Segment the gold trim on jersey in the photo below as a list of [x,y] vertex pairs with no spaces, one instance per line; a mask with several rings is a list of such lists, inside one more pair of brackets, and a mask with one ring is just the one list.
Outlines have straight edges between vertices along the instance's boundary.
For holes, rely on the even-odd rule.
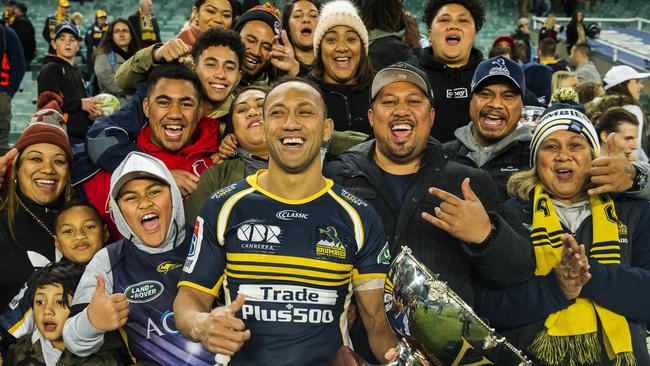
[[225,273],[220,276],[220,277],[216,284],[212,288],[208,288],[192,282],[190,281],[179,281],[176,287],[186,286],[214,296],[216,297],[219,293],[220,288],[225,278]]
[[313,267],[317,269],[324,269],[332,271],[343,272],[350,273],[353,268],[353,264],[348,264],[338,263],[308,258],[292,256],[287,256],[271,254],[249,253],[226,253],[226,262],[253,262],[263,264],[285,264],[304,267]]
[[225,239],[224,237],[229,216],[232,209],[237,202],[246,195],[251,193],[255,191],[255,187],[251,187],[241,191],[228,198],[221,208],[217,217],[217,223],[216,227],[217,235],[217,240],[220,245],[225,246]]
[[251,186],[264,195],[274,200],[285,204],[294,205],[304,204],[314,200],[318,198],[323,195],[332,188],[333,184],[334,184],[332,180],[323,177],[325,183],[325,187],[316,193],[303,199],[295,200],[286,199],[276,195],[263,188],[257,183],[260,175],[265,173],[268,171],[265,169],[260,169],[254,174],[247,177],[246,180]]
[[362,221],[356,209],[339,196],[333,191],[329,189],[328,193],[348,214],[353,222],[355,235],[355,239],[357,247],[357,254],[361,249],[365,242],[365,235]]
[[26,319],[32,312],[32,307],[30,307],[25,313],[21,319],[8,330],[8,333],[13,335],[18,329],[22,327]]
[[238,273],[246,272],[251,273],[273,273],[318,278],[330,280],[344,280],[350,278],[350,272],[341,274],[325,272],[316,270],[303,269],[287,267],[275,267],[267,265],[244,265],[227,263],[227,268]]

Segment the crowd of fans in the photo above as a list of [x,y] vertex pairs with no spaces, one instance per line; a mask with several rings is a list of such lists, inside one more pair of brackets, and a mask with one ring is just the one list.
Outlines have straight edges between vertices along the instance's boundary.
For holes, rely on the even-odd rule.
[[[110,19],[106,11],[97,8],[92,25],[83,31],[83,15],[70,14],[69,0],[58,0],[56,11],[43,22],[42,36],[50,46],[37,77],[36,111],[12,148],[8,143],[12,101],[25,73],[36,60],[35,34],[25,3],[9,1],[0,25],[0,183],[0,365],[120,365],[124,364],[205,365],[322,365],[347,346],[373,364],[395,361],[397,340],[384,313],[384,284],[390,261],[403,245],[536,365],[650,365],[646,341],[650,310],[650,209],[649,118],[640,101],[646,74],[627,66],[613,66],[603,74],[595,66],[582,10],[572,9],[572,20],[561,29],[550,14],[536,37],[531,37],[529,18],[518,18],[514,32],[496,37],[487,59],[474,45],[477,34],[490,21],[480,0],[428,0],[420,21],[406,11],[402,0],[293,0],[283,8],[233,0],[194,0],[190,18],[177,35],[163,43],[152,0],[141,0],[134,15]],[[460,342],[446,348],[460,355]],[[559,57],[558,47],[566,47],[568,58]],[[427,29],[424,46],[418,24]]]

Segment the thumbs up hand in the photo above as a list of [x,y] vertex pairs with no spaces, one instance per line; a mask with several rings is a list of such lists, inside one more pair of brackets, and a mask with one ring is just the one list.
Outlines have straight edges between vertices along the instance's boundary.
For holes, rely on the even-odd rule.
[[424,220],[441,229],[460,240],[471,243],[481,243],[487,238],[492,228],[491,221],[480,200],[470,187],[470,178],[465,178],[461,185],[462,199],[450,193],[434,187],[429,187],[429,194],[436,196],[442,200],[442,203],[434,209],[434,215],[424,212],[421,215]]
[[250,339],[251,335],[250,330],[246,330],[243,321],[234,315],[243,307],[245,300],[245,296],[239,293],[235,301],[225,306],[219,307],[212,310],[207,317],[203,318],[199,326],[202,330],[199,337],[205,348],[214,353],[231,356],[239,350],[246,340]]
[[97,286],[89,304],[87,313],[90,323],[97,329],[104,332],[115,330],[121,327],[127,322],[129,312],[128,303],[124,294],[120,293],[116,293],[108,296],[105,291],[105,281],[102,276],[96,276],[97,282]]
[[623,192],[631,188],[637,171],[626,155],[623,149],[618,146],[615,141],[616,134],[612,133],[607,136],[607,147],[608,153],[592,161],[591,174],[591,182],[595,187],[588,190],[589,195],[608,193],[618,193]]

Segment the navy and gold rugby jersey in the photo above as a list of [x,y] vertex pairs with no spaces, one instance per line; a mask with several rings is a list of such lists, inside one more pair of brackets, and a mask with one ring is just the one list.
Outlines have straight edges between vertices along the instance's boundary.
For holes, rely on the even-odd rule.
[[240,366],[269,364],[276,365],[322,365],[343,345],[350,345],[347,327],[346,311],[355,286],[364,283],[363,289],[383,287],[390,257],[380,218],[368,204],[329,180],[324,189],[309,198],[297,201],[282,199],[261,188],[256,182],[261,171],[244,180],[215,192],[205,204],[195,224],[191,245],[179,286],[188,286],[216,296],[223,290],[226,303],[232,302],[239,292],[246,296],[246,302],[237,315],[251,331],[251,339],[232,357],[230,365]]

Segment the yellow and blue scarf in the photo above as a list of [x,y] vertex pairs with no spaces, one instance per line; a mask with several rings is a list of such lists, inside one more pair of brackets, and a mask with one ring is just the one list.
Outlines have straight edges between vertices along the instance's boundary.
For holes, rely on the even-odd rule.
[[[539,333],[528,350],[539,360],[550,366],[567,364],[571,366],[593,364],[599,362],[602,349],[597,334],[599,320],[602,325],[603,341],[608,356],[614,366],[631,366],[636,364],[633,353],[631,336],[626,318],[597,304],[586,298],[579,297],[574,304],[547,317],[545,323],[545,329]],[[531,239],[536,258],[536,276],[545,276],[559,264],[563,245],[562,238],[564,231],[548,194],[544,190],[540,183],[534,189],[533,216]],[[621,250],[619,242],[618,220],[612,199],[607,195],[589,196],[591,208],[593,227],[593,243],[588,254],[590,260],[595,260],[602,264],[621,264]]]

